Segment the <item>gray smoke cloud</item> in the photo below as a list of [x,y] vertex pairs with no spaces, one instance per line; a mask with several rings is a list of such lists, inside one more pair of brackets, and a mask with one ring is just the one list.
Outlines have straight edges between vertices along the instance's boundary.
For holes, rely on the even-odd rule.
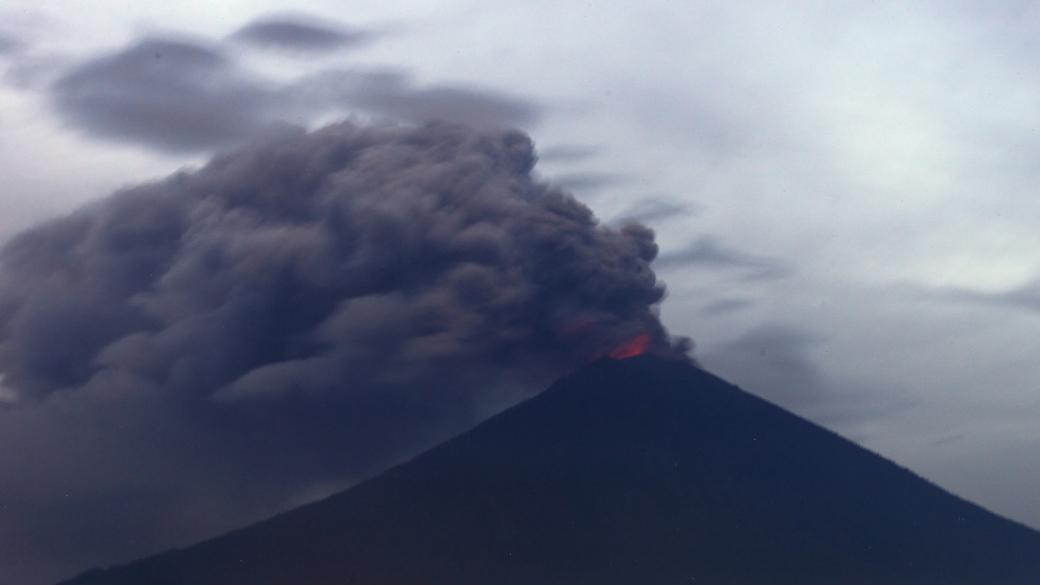
[[322,485],[341,485],[471,424],[489,408],[529,394],[554,377],[643,334],[656,351],[682,354],[686,343],[670,340],[656,313],[665,291],[649,266],[658,251],[652,230],[637,224],[610,229],[568,193],[531,177],[536,158],[531,141],[518,131],[473,131],[458,125],[362,126],[342,123],[308,133],[301,132],[215,158],[202,169],[127,189],[69,215],[21,233],[0,250],[0,442],[7,446],[0,459],[0,547],[13,552],[0,560],[0,573],[44,580],[200,538],[284,508]]

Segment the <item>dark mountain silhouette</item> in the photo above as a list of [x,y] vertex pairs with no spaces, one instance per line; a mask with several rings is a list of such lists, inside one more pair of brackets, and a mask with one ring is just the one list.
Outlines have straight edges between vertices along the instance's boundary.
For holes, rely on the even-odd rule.
[[1040,582],[1040,535],[949,494],[885,459],[687,364],[645,355],[621,361],[602,360],[562,379],[545,392],[417,458],[342,493],[213,540],[112,569],[89,572],[66,583],[78,585],[781,585],[1035,585]]

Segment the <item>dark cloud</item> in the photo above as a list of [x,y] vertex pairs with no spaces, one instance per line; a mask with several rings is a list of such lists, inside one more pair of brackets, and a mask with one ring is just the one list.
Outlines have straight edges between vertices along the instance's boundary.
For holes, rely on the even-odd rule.
[[123,141],[138,142],[166,151],[186,151],[225,146],[250,138],[268,124],[276,93],[257,79],[245,74],[217,47],[185,39],[145,38],[115,53],[91,59],[70,70],[52,86],[52,96],[59,113],[75,127],[94,136]]
[[783,278],[790,275],[793,270],[784,262],[775,258],[753,255],[728,247],[713,237],[702,237],[681,250],[662,254],[655,264],[658,268],[699,267],[740,270],[745,278],[754,280]]
[[340,124],[218,157],[200,170],[131,189],[14,237],[0,252],[0,370],[19,403],[0,411],[0,444],[27,447],[0,451],[0,546],[17,554],[0,556],[0,574],[50,580],[89,564],[108,563],[193,540],[279,510],[320,487],[364,475],[474,422],[475,413],[531,392],[556,375],[645,333],[661,351],[674,351],[655,311],[665,292],[649,266],[657,252],[652,230],[635,224],[617,230],[599,225],[589,210],[565,192],[533,178],[534,151],[528,137],[518,132],[477,132],[444,123],[408,128]]
[[485,89],[460,85],[439,85],[421,86],[414,83],[408,74],[396,70],[346,71],[324,71],[294,84],[289,94],[313,107],[321,105],[333,108],[348,105],[378,117],[410,121],[442,120],[462,123],[482,128],[530,128],[537,122],[542,108],[532,101]]
[[244,69],[220,47],[189,39],[144,38],[112,54],[91,58],[63,73],[49,88],[58,113],[73,127],[94,137],[141,144],[161,151],[180,152],[225,148],[254,138],[284,132],[291,122],[305,122],[324,114],[360,113],[379,118],[417,123],[436,120],[458,122],[482,128],[525,128],[537,121],[540,108],[529,101],[483,89],[458,85],[416,86],[407,73],[399,71],[327,71],[290,82],[272,82]]
[[282,15],[262,18],[251,22],[237,31],[231,36],[232,40],[259,47],[295,51],[318,52],[330,51],[360,44],[369,40],[374,36],[371,32],[348,28],[340,24],[307,16]]
[[626,210],[613,220],[616,223],[629,221],[650,224],[669,219],[685,216],[695,212],[696,208],[688,204],[657,198],[647,198],[636,203]]

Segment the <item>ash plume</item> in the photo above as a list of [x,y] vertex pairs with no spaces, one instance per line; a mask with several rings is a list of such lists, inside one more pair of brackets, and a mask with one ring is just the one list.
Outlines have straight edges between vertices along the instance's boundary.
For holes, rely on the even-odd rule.
[[342,381],[364,386],[423,381],[431,374],[473,366],[563,368],[604,353],[634,334],[649,333],[660,347],[668,342],[652,308],[664,294],[648,264],[658,252],[650,230],[633,224],[616,231],[599,225],[588,209],[564,192],[529,178],[535,159],[531,142],[521,133],[475,133],[456,126],[432,125],[416,129],[364,128],[343,124],[217,158],[201,170],[124,191],[75,214],[20,234],[2,250],[0,368],[8,385],[33,396],[76,390],[105,375],[116,373],[198,394],[229,399],[285,393],[349,392]]
[[[0,250],[0,439],[6,446],[47,438],[43,463],[26,461],[14,449],[0,456],[0,482],[8,487],[0,502],[0,542],[18,555],[10,574],[39,574],[43,564],[58,572],[118,560],[211,534],[276,510],[319,485],[340,485],[476,421],[484,408],[530,394],[558,374],[638,340],[639,348],[683,356],[686,343],[670,341],[655,312],[665,292],[649,265],[658,252],[652,231],[635,223],[616,229],[600,225],[589,210],[564,191],[531,177],[536,158],[530,138],[516,131],[475,131],[457,125],[363,126],[341,123],[309,133],[299,132],[215,158],[202,168],[131,188],[14,237]],[[88,518],[105,518],[105,537],[87,535]],[[33,539],[16,531],[33,525]],[[47,529],[63,537],[48,540]]]

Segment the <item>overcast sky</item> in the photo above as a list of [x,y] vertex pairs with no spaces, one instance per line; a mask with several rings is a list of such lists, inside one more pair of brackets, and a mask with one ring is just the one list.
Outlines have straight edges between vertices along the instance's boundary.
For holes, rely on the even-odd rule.
[[[653,266],[669,288],[662,315],[671,333],[692,336],[700,362],[743,387],[810,417],[961,495],[1035,527],[1040,527],[1040,341],[1040,199],[1035,194],[1040,144],[1039,6],[1028,2],[627,2],[337,1],[147,2],[5,0],[0,6],[0,239],[124,187],[202,163],[215,151],[278,134],[288,123],[313,127],[338,118],[414,121],[441,117],[482,127],[509,124],[530,133],[540,153],[537,173],[570,190],[605,222],[641,221],[655,228],[662,253]],[[140,67],[142,55],[164,60],[162,69]],[[15,395],[0,382],[0,401]]]

